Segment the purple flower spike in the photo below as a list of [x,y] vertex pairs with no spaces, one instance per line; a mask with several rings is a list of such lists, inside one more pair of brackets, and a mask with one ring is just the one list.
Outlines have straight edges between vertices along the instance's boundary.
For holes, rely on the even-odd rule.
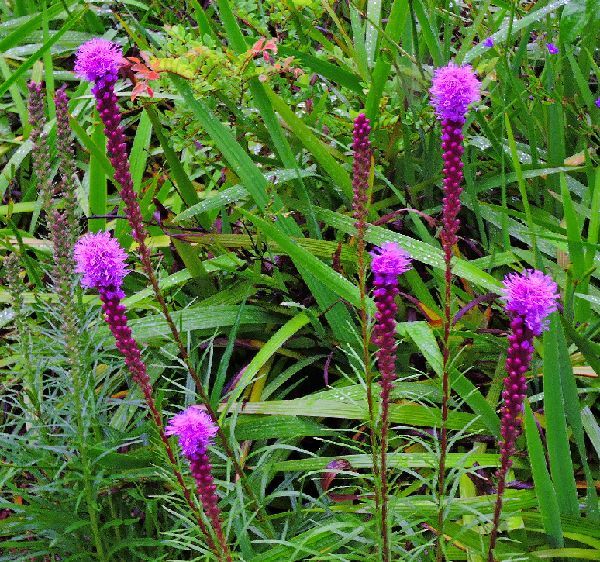
[[352,147],[354,156],[353,165],[353,213],[356,220],[356,226],[359,233],[359,237],[364,238],[364,232],[366,228],[366,218],[367,212],[369,179],[371,168],[371,160],[372,156],[371,143],[369,137],[371,131],[370,120],[362,113],[354,120],[353,139]]
[[377,355],[379,370],[381,375],[382,399],[385,411],[386,400],[393,381],[396,377],[395,368],[395,353],[396,349],[395,334],[397,306],[395,302],[395,297],[398,293],[398,277],[410,269],[410,256],[394,242],[389,242],[371,252],[373,257],[371,267],[374,274],[374,294],[377,311],[375,317],[376,321],[374,329],[373,341],[378,346]]
[[500,466],[497,472],[498,486],[492,531],[490,539],[489,559],[493,559],[493,552],[496,543],[507,473],[512,465],[511,457],[515,451],[515,443],[521,432],[521,416],[527,392],[527,383],[525,375],[530,366],[534,350],[534,337],[541,335],[548,326],[548,316],[557,309],[557,301],[559,297],[556,284],[551,277],[533,269],[529,269],[521,273],[511,273],[504,278],[504,291],[505,308],[511,319],[507,356],[505,366],[507,375],[504,380],[503,401],[501,421],[501,439],[499,446],[501,455]]
[[483,46],[487,48],[491,48],[495,45],[494,40],[492,37],[487,37],[483,42]]
[[[376,352],[377,362],[380,375],[381,397],[381,456],[380,460],[381,476],[381,513],[383,524],[387,525],[387,458],[389,419],[389,407],[390,395],[396,376],[395,362],[396,358],[396,342],[395,338],[397,305],[395,299],[399,291],[397,278],[411,268],[409,254],[393,242],[387,242],[372,252],[372,261],[371,266],[374,276],[374,298],[376,306],[375,323],[373,334],[373,341],[378,348]],[[387,527],[384,531],[384,543],[387,538]]]
[[74,69],[77,76],[88,81],[93,82],[108,75],[112,76],[116,79],[119,70],[123,62],[121,47],[115,43],[105,39],[99,38],[94,38],[81,45],[78,50],[76,56],[76,60]]
[[520,274],[516,273],[508,274],[504,280],[504,293],[503,297],[506,303],[506,310],[513,316],[521,316],[528,328],[535,336],[539,336],[548,326],[547,317],[553,312],[557,310],[557,301],[559,297],[557,285],[550,276],[544,274],[540,271],[529,269]]
[[82,286],[89,288],[113,287],[120,290],[124,278],[128,272],[126,264],[127,255],[117,240],[107,232],[84,234],[75,245],[74,254],[76,265],[76,272],[83,275],[81,282]]
[[196,482],[198,493],[207,516],[210,520],[227,560],[231,562],[231,558],[220,520],[220,513],[214,480],[212,473],[212,467],[206,450],[213,443],[213,439],[219,429],[203,408],[197,405],[193,405],[172,418],[167,425],[165,431],[166,435],[177,435],[183,453],[190,463],[190,470]]
[[595,104],[599,109],[600,107],[600,97],[595,100]]
[[555,44],[551,43],[547,43],[547,45],[546,46],[549,53],[549,54],[554,55],[559,53],[560,52],[558,47]]
[[184,411],[173,417],[166,426],[165,433],[170,436],[174,435],[178,436],[179,443],[183,453],[188,459],[192,460],[205,453],[208,447],[213,444],[213,439],[219,429],[202,407],[194,405],[189,407]]
[[439,119],[460,122],[464,122],[469,105],[480,100],[480,83],[470,65],[458,66],[451,62],[447,66],[436,69],[434,73],[433,84],[430,91],[434,108]]
[[143,265],[153,284],[155,280],[150,261],[150,252],[146,243],[147,232],[143,223],[142,214],[132,181],[125,134],[121,122],[122,117],[114,89],[123,58],[119,47],[107,40],[97,38],[89,41],[80,47],[75,65],[75,71],[79,76],[94,82],[92,89],[99,115],[105,127],[105,134],[107,138],[107,150],[110,161],[115,170],[114,179],[121,186],[120,195],[125,204],[125,213],[132,230],[132,236],[138,244]]

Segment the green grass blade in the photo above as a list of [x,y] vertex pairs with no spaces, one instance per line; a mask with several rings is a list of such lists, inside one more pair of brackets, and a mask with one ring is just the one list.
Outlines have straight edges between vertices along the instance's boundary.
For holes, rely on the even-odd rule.
[[[451,386],[481,419],[491,434],[496,436],[500,436],[500,422],[496,413],[478,389],[467,379],[455,369],[451,369],[450,378]],[[408,335],[418,348],[438,376],[442,375],[442,355],[430,325],[424,322],[407,322],[399,325],[398,331],[403,334]]]
[[145,171],[152,132],[152,124],[146,110],[143,110],[137,128],[130,156],[131,164],[131,173],[134,186],[136,193],[140,192],[143,176]]
[[243,210],[243,215],[253,222],[257,228],[279,245],[294,262],[298,268],[305,270],[340,298],[345,300],[357,307],[361,306],[358,288],[354,284],[317,258],[310,252],[302,247],[294,240],[267,221]]
[[555,490],[548,471],[542,443],[536,422],[528,402],[526,400],[525,407],[524,421],[528,456],[530,461],[534,484],[544,527],[549,539],[553,546],[563,546],[563,537],[560,518],[560,512]]
[[[573,438],[576,445],[580,460],[587,481],[587,510],[589,519],[598,521],[600,517],[598,510],[598,499],[594,479],[588,461],[584,436],[581,405],[579,399],[577,386],[573,372],[569,352],[562,325],[556,322],[556,336],[558,351],[558,362],[560,374],[560,387],[564,403],[564,411],[566,415],[566,419],[571,429]],[[574,490],[571,486],[571,496]],[[574,484],[569,481],[569,485]]]
[[435,21],[431,14],[427,14],[424,3],[420,0],[413,0],[413,8],[418,21],[430,54],[433,60],[434,66],[438,67],[443,65],[445,61],[444,62],[441,46],[439,40],[439,31],[435,26]]
[[572,371],[568,353],[560,353],[558,335],[560,324],[555,312],[551,319],[550,328],[544,334],[544,358],[543,371],[544,393],[544,408],[547,424],[547,430],[546,435],[551,474],[555,486],[557,501],[561,514],[566,515],[578,515],[578,504],[576,487],[568,437],[561,380],[561,372],[565,378],[567,371]]
[[[311,321],[306,313],[302,312],[292,318],[281,327],[261,348],[247,366],[241,378],[229,396],[226,406],[221,416],[221,423],[223,422],[227,414],[235,402],[241,395],[245,388],[252,382],[259,371],[287,340],[291,337],[307,324]],[[235,322],[239,322],[238,317]]]
[[339,164],[331,154],[329,150],[295,114],[290,109],[287,103],[274,93],[270,92],[269,97],[272,105],[288,125],[292,131],[298,138],[332,179],[336,187],[350,200],[352,199],[352,183],[349,175],[345,169]]
[[[171,79],[187,105],[194,113],[226,159],[234,172],[243,180],[245,187],[260,209],[265,209],[269,198],[266,192],[267,182],[251,159],[233,137],[229,130],[217,120],[204,103],[196,99],[189,84],[178,76],[170,75]],[[282,209],[280,201],[275,210]],[[158,120],[154,120],[155,131]]]
[[190,206],[198,203],[198,197],[194,187],[183,167],[179,159],[171,147],[157,114],[153,108],[147,107],[146,110],[148,117],[154,129],[155,134],[158,138],[176,183],[180,195],[183,201]]
[[[100,160],[95,153],[91,153],[89,164],[89,188],[88,201],[90,217],[96,215],[105,215],[107,204],[107,179],[104,168]],[[105,147],[106,140],[102,123],[97,123],[93,131],[91,139],[95,146]],[[91,232],[96,232],[100,230],[104,230],[106,226],[106,218],[95,218],[88,221],[88,227]]]
[[58,31],[57,31],[35,52],[13,72],[9,79],[0,85],[0,97],[15,83],[20,79],[23,74],[33,66],[36,61],[43,57],[44,53],[50,50],[68,30],[75,26],[85,13],[86,8],[81,8],[72,13]]

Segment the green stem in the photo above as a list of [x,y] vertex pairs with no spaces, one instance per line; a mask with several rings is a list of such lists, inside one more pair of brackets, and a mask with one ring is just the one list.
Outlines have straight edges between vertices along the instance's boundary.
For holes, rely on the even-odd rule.
[[90,526],[98,560],[109,562],[105,552],[99,529],[97,513],[97,503],[92,484],[92,474],[90,460],[88,454],[82,396],[85,391],[82,384],[80,365],[78,359],[77,347],[78,339],[74,312],[68,301],[64,301],[63,314],[65,322],[65,332],[67,348],[73,383],[73,389],[75,412],[77,419],[77,440],[82,464],[85,499],[90,522]]

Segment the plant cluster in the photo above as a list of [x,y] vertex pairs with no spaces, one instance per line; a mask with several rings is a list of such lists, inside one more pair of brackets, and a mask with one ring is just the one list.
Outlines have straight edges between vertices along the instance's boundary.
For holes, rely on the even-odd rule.
[[213,560],[217,561],[348,560],[585,560],[599,557],[597,377],[600,372],[598,256],[600,206],[598,20],[589,7],[560,0],[531,6],[490,2],[440,5],[429,0],[365,2],[262,1],[116,5],[110,10],[79,0],[34,6],[17,2],[2,7],[0,101],[8,114],[0,143],[1,242],[0,383],[0,560]]

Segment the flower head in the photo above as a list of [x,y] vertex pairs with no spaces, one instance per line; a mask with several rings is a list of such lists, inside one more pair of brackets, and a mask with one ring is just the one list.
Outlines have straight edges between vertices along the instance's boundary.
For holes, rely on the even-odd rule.
[[550,55],[558,54],[559,52],[559,48],[555,45],[552,43],[547,43],[546,47]]
[[494,39],[491,37],[489,37],[485,39],[482,44],[486,47],[489,48],[493,47],[495,43],[494,44]]
[[81,45],[77,51],[74,69],[77,76],[87,80],[93,82],[108,75],[116,76],[122,64],[123,58],[120,46],[110,41],[100,38],[94,38]]
[[557,310],[557,300],[560,298],[557,285],[551,277],[537,270],[528,269],[520,273],[510,273],[504,279],[503,299],[506,303],[506,310],[514,315],[522,316],[528,328],[536,335],[540,335],[548,326],[547,317],[553,312]]
[[126,264],[127,255],[117,240],[107,232],[99,232],[97,233],[88,233],[81,237],[75,245],[74,252],[77,273],[84,274],[81,282],[82,286],[89,288],[115,287],[119,289],[128,271]]
[[411,264],[410,255],[406,251],[399,247],[397,243],[393,242],[386,242],[381,247],[375,248],[371,255],[372,257],[371,268],[376,277],[387,283],[396,283],[398,276],[411,269]]
[[470,65],[458,66],[451,62],[446,66],[435,69],[431,90],[432,102],[438,118],[463,122],[469,105],[480,100],[480,83]]
[[203,408],[197,405],[192,405],[182,412],[176,415],[170,420],[165,429],[166,435],[177,435],[179,440],[179,444],[184,454],[188,459],[192,460],[205,453],[208,446],[213,443],[213,439],[218,430],[217,426]]
[[599,109],[600,107],[600,97],[595,100],[595,104]]

